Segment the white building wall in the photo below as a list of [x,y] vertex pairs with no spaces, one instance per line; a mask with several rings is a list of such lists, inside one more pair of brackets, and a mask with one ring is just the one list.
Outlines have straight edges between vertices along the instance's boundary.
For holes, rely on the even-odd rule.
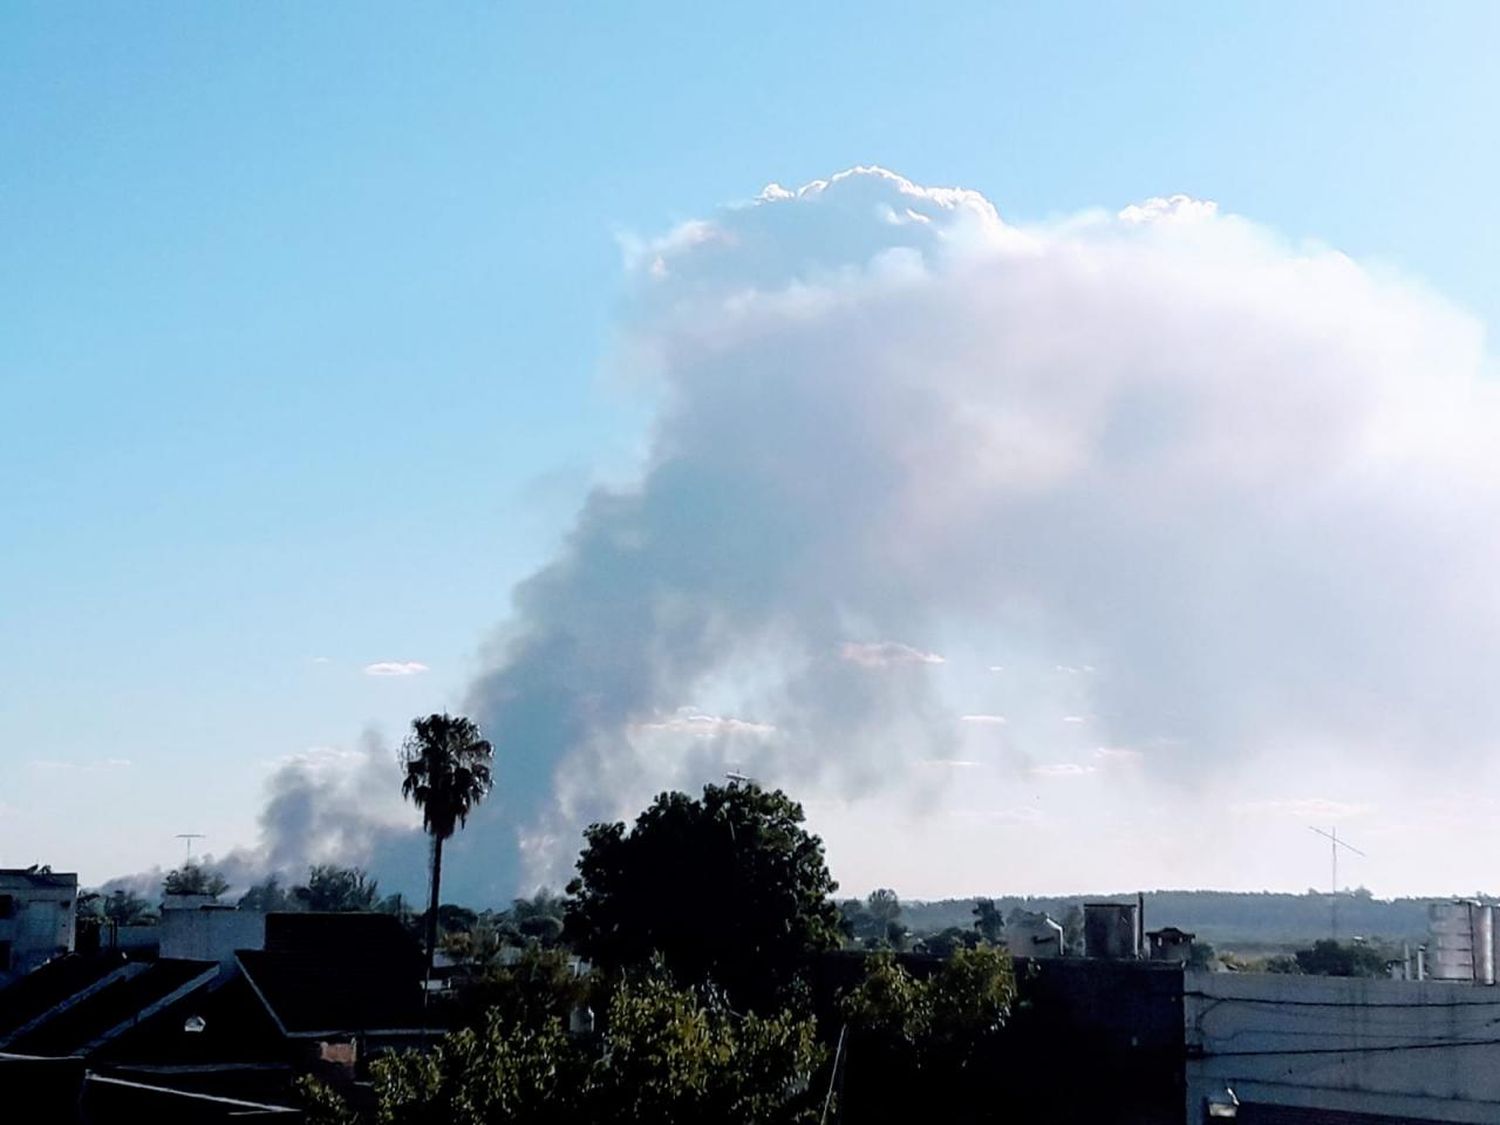
[[0,986],[31,970],[53,957],[74,949],[77,888],[76,875],[51,873],[35,875],[16,871],[0,873],[0,896],[9,896],[11,905],[8,918],[0,918],[0,942],[8,942],[10,950],[9,972],[0,966]]
[[1229,1088],[1244,1102],[1396,1116],[1438,1122],[1500,1122],[1500,987],[1469,984],[1188,971],[1185,977],[1187,1120],[1190,1125],[1206,1122],[1205,1101]]
[[210,906],[193,909],[163,908],[159,927],[159,957],[176,958],[218,962],[227,967],[233,964],[235,950],[259,950],[265,947],[265,914],[256,911]]

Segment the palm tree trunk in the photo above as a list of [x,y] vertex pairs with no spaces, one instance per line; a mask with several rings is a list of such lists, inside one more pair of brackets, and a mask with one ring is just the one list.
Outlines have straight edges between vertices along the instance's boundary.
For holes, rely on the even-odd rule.
[[442,859],[443,838],[436,834],[433,839],[430,898],[427,922],[426,947],[426,977],[430,981],[434,960],[438,928],[438,914],[440,898],[440,886]]

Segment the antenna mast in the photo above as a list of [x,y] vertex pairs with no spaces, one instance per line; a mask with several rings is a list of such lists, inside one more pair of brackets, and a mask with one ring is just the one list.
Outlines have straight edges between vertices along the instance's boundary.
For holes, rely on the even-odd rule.
[[191,864],[193,840],[206,838],[205,834],[199,833],[180,833],[175,836],[185,841],[186,850],[185,855],[185,864]]
[[1330,895],[1331,917],[1331,938],[1337,941],[1337,912],[1338,878],[1337,873],[1339,849],[1343,848],[1361,856],[1366,856],[1365,852],[1338,838],[1336,825],[1329,832],[1316,827],[1308,826],[1310,830],[1330,841],[1331,873]]

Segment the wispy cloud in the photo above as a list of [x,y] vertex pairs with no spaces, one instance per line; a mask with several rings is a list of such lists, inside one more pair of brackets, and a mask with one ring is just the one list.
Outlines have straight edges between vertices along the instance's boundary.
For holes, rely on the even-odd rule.
[[685,709],[669,717],[638,724],[633,728],[639,731],[685,734],[701,738],[708,738],[726,735],[749,735],[762,736],[775,733],[776,729],[773,725],[727,716],[714,715],[690,709]]
[[976,714],[965,714],[960,717],[959,721],[966,724],[999,726],[1008,724],[1005,716],[994,714],[974,713]]
[[840,655],[843,660],[865,667],[873,668],[915,664],[944,664],[944,656],[918,649],[902,643],[885,641],[869,643],[846,642],[841,646]]
[[1094,758],[1104,765],[1128,765],[1138,763],[1144,756],[1140,750],[1124,747],[1112,747],[1100,746],[1094,750]]
[[1072,779],[1098,773],[1100,768],[1096,765],[1067,762],[1033,766],[1029,772],[1035,777],[1058,779]]
[[1062,717],[1061,722],[1069,724],[1082,724],[1087,721],[1086,717],[1077,715],[1067,715]]
[[365,665],[363,671],[365,675],[376,677],[400,677],[418,675],[429,671],[429,667],[425,664],[417,661],[381,661]]

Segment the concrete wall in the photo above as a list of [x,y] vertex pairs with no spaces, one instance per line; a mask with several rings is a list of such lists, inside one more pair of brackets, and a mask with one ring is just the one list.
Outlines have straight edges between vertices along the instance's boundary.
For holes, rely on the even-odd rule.
[[155,956],[159,950],[161,927],[157,924],[120,925],[112,930],[106,922],[101,937],[101,944],[107,948],[112,948],[133,956]]
[[159,955],[164,958],[176,958],[217,962],[226,967],[232,965],[235,951],[242,949],[259,950],[265,947],[265,914],[255,911],[213,907],[193,909],[163,908],[159,927]]
[[55,874],[31,876],[23,872],[0,873],[0,895],[10,896],[12,903],[9,918],[0,918],[0,942],[10,942],[10,963],[8,972],[0,967],[0,986],[31,970],[60,953],[71,952],[74,946],[77,887],[76,876]]
[[1189,971],[1184,985],[1187,1123],[1205,1123],[1204,1100],[1229,1088],[1248,1106],[1314,1107],[1336,1122],[1339,1114],[1383,1114],[1412,1121],[1455,1122],[1500,1122],[1500,987],[1468,984]]

